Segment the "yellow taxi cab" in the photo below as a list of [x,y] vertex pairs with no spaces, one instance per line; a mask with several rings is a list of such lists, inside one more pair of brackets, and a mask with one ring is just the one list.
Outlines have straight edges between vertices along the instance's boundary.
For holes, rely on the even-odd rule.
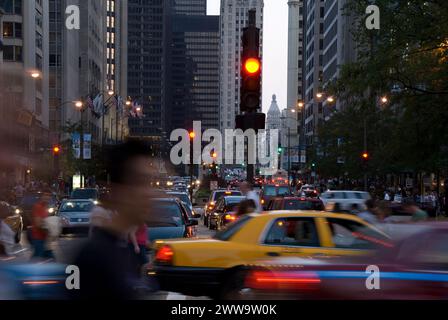
[[380,230],[355,216],[350,215],[310,211],[280,211],[267,214],[253,214],[244,216],[218,233],[213,238],[205,239],[156,241],[154,245],[155,252],[152,265],[148,268],[148,275],[157,279],[161,290],[181,293],[194,296],[206,296],[219,297],[225,287],[235,282],[243,266],[262,258],[271,257],[325,257],[368,254],[380,246],[391,246],[391,239]]

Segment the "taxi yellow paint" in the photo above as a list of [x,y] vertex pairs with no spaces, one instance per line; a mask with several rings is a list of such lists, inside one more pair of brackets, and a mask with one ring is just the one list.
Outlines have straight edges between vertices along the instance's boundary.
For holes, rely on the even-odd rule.
[[[156,241],[155,250],[167,245],[174,251],[173,260],[170,265],[174,267],[207,268],[213,268],[226,269],[247,264],[259,259],[271,256],[295,257],[332,256],[348,256],[367,254],[367,250],[336,248],[333,242],[330,228],[326,219],[331,218],[346,219],[355,221],[387,237],[384,233],[360,219],[352,215],[305,211],[279,211],[274,213],[258,214],[253,214],[253,219],[249,220],[230,240],[224,241],[213,239],[185,239]],[[305,217],[314,218],[321,247],[300,247],[262,244],[263,237],[274,221],[280,218],[290,218],[293,217]]]

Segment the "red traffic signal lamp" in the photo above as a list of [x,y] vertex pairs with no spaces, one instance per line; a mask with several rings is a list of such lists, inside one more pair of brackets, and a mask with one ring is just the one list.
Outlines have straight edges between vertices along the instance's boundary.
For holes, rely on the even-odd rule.
[[52,150],[53,151],[53,155],[57,156],[58,155],[60,154],[61,150],[60,146],[54,146]]
[[248,58],[244,63],[244,70],[246,73],[251,75],[259,73],[261,69],[261,63],[259,59],[255,58]]

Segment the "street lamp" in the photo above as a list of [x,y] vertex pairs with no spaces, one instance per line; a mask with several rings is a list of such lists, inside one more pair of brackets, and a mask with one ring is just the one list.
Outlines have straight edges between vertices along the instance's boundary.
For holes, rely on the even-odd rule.
[[79,109],[81,109],[83,106],[83,102],[79,101],[75,101],[75,107]]
[[382,98],[381,96],[381,103],[385,104],[388,103],[388,99],[387,96],[383,96]]
[[34,72],[30,72],[32,73],[30,74],[32,78],[36,79],[40,77],[42,75],[38,72],[36,71],[32,71]]

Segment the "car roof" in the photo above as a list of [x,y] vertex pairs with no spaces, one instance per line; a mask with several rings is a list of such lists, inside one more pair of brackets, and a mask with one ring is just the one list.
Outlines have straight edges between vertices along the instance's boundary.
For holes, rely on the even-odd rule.
[[365,191],[348,190],[347,190],[328,190],[323,193],[332,192],[344,192],[359,193],[369,193]]
[[69,198],[71,199],[63,199],[62,202],[92,202],[93,204],[94,200],[92,199],[73,199]]
[[334,218],[339,218],[358,221],[365,221],[360,218],[354,215],[348,214],[335,213],[319,211],[315,210],[306,211],[302,210],[276,210],[274,211],[270,211],[262,214],[254,213],[250,215],[256,218],[257,217],[274,216],[282,218],[293,217],[313,217]]
[[161,202],[180,202],[180,200],[176,198],[172,197],[165,197],[167,198],[162,197],[160,198],[154,198],[150,201]]
[[321,200],[317,198],[305,197],[277,197],[273,200],[278,200],[276,199],[283,200],[287,200],[285,201],[292,200],[308,201],[312,201],[316,202],[321,201]]

